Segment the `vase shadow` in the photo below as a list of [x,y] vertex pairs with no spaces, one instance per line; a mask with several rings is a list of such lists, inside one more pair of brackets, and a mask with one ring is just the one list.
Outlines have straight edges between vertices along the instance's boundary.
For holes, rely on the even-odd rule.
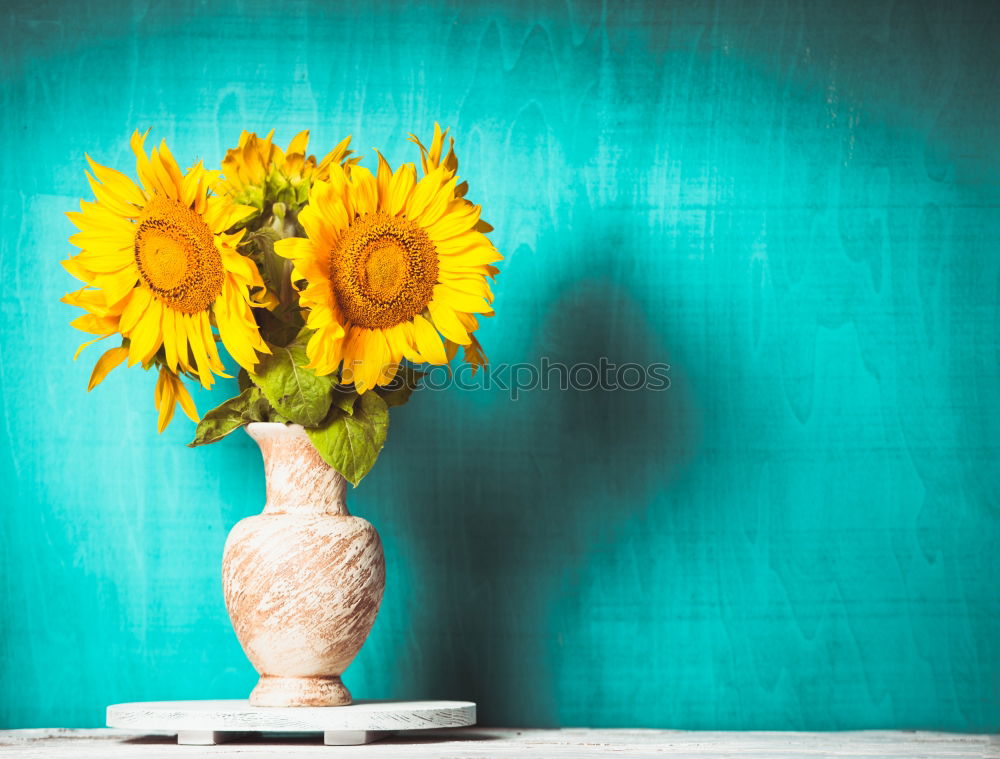
[[[553,620],[553,607],[567,592],[595,549],[610,542],[629,519],[641,517],[655,492],[683,469],[696,444],[697,418],[686,378],[671,367],[668,390],[561,389],[556,381],[547,389],[525,391],[516,401],[500,388],[459,394],[426,392],[415,410],[394,431],[393,446],[409,451],[406,464],[393,472],[393,486],[406,495],[379,509],[380,529],[392,522],[410,585],[408,640],[395,651],[397,677],[391,683],[397,697],[469,699],[477,702],[480,725],[554,726],[559,722],[552,669],[563,665],[557,628],[567,620]],[[607,358],[611,364],[672,363],[665,341],[635,295],[643,286],[620,285],[620,272],[590,270],[585,278],[553,284],[549,310],[535,330],[537,347],[522,354],[570,365]],[[418,506],[424,513],[408,515],[407,504]],[[428,445],[428,438],[447,442]]]

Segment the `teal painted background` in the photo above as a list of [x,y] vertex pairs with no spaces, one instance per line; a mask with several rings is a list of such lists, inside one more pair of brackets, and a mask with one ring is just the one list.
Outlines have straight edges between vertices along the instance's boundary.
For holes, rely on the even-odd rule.
[[[493,361],[668,361],[674,385],[664,393],[533,392],[512,403],[502,391],[427,393],[393,415],[387,450],[350,503],[383,534],[390,582],[376,630],[346,679],[359,697],[449,697],[479,700],[481,721],[491,724],[817,729],[888,727],[989,731],[1000,729],[1000,437],[1000,263],[999,9],[990,3],[750,2],[447,4],[205,3],[6,3],[1,11],[0,410],[0,727],[99,725],[110,701],[244,696],[256,680],[229,627],[220,592],[219,561],[227,529],[264,502],[259,453],[242,434],[206,449],[186,449],[192,426],[182,418],[157,437],[150,374],[119,370],[90,396],[84,390],[97,350],[73,364],[72,310],[56,300],[74,284],[61,268],[72,226],[62,214],[87,194],[83,154],[132,172],[127,136],[150,125],[184,162],[219,160],[243,128],[289,137],[311,127],[317,153],[350,131],[369,158],[378,145],[394,163],[414,158],[405,132],[429,134],[435,118],[454,128],[462,166],[508,257],[496,288],[498,316],[480,331]],[[204,411],[231,388],[195,398]]]

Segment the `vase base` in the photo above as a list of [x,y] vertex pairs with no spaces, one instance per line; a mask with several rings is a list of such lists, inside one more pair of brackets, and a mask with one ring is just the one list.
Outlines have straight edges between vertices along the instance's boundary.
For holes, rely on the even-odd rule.
[[251,693],[249,699],[250,705],[260,707],[299,707],[303,706],[322,707],[345,706],[351,704],[352,700],[350,692],[343,684],[339,676],[329,677],[281,677],[262,674],[257,685]]

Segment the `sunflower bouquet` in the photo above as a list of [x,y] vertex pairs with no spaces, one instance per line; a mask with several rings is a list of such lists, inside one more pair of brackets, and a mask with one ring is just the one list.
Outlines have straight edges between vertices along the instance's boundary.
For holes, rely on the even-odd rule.
[[[177,405],[197,426],[192,446],[212,443],[251,421],[301,424],[323,459],[356,485],[371,468],[385,441],[390,407],[405,403],[419,382],[421,365],[447,365],[463,347],[463,360],[478,368],[487,359],[475,335],[480,317],[493,315],[490,285],[502,257],[486,236],[493,228],[480,218],[480,207],[466,198],[468,183],[459,181],[453,140],[436,124],[429,149],[411,134],[421,161],[392,168],[380,152],[375,173],[360,165],[347,137],[320,161],[308,153],[308,132],[299,133],[283,151],[271,138],[244,132],[215,172],[198,163],[183,173],[164,141],[147,153],[143,133],[131,136],[138,182],[87,157],[94,201],[81,201],[81,210],[67,214],[79,231],[69,239],[81,251],[61,263],[85,285],[62,300],[85,311],[71,324],[96,337],[80,346],[119,336],[120,344],[102,353],[93,370],[88,391],[122,363],[157,371],[154,398],[160,432],[169,425]],[[183,379],[211,388],[216,377],[228,377],[223,351],[236,363],[239,394],[200,417]]]

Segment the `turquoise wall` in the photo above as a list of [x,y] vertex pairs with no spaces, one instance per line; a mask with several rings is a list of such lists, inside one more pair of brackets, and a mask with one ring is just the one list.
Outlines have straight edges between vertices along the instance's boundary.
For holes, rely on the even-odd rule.
[[[387,448],[372,475],[351,496],[352,509],[378,526],[387,551],[389,586],[375,631],[346,678],[357,697],[447,697],[478,700],[485,724],[811,729],[894,727],[986,731],[1000,729],[1000,361],[999,7],[987,3],[833,2],[516,3],[386,4],[136,2],[6,3],[0,14],[0,207],[0,436],[0,727],[100,725],[108,702],[245,696],[256,679],[229,626],[220,591],[220,555],[228,529],[264,502],[260,454],[246,435],[191,451],[192,425],[182,418],[157,437],[150,375],[121,369],[90,395],[84,392],[96,349],[74,364],[73,310],[57,301],[74,283],[57,263],[71,252],[66,212],[87,194],[83,154],[132,172],[127,135],[151,125],[183,162],[218,161],[244,128],[289,137],[311,127],[317,153],[350,131],[370,160],[376,145],[395,163],[415,157],[405,133],[429,134],[435,119],[454,128],[463,167],[507,257],[496,288],[498,316],[480,331],[493,361],[666,361],[672,366],[668,392],[534,391],[513,403],[503,391],[425,393],[394,413]],[[195,396],[203,411],[232,391]]]

